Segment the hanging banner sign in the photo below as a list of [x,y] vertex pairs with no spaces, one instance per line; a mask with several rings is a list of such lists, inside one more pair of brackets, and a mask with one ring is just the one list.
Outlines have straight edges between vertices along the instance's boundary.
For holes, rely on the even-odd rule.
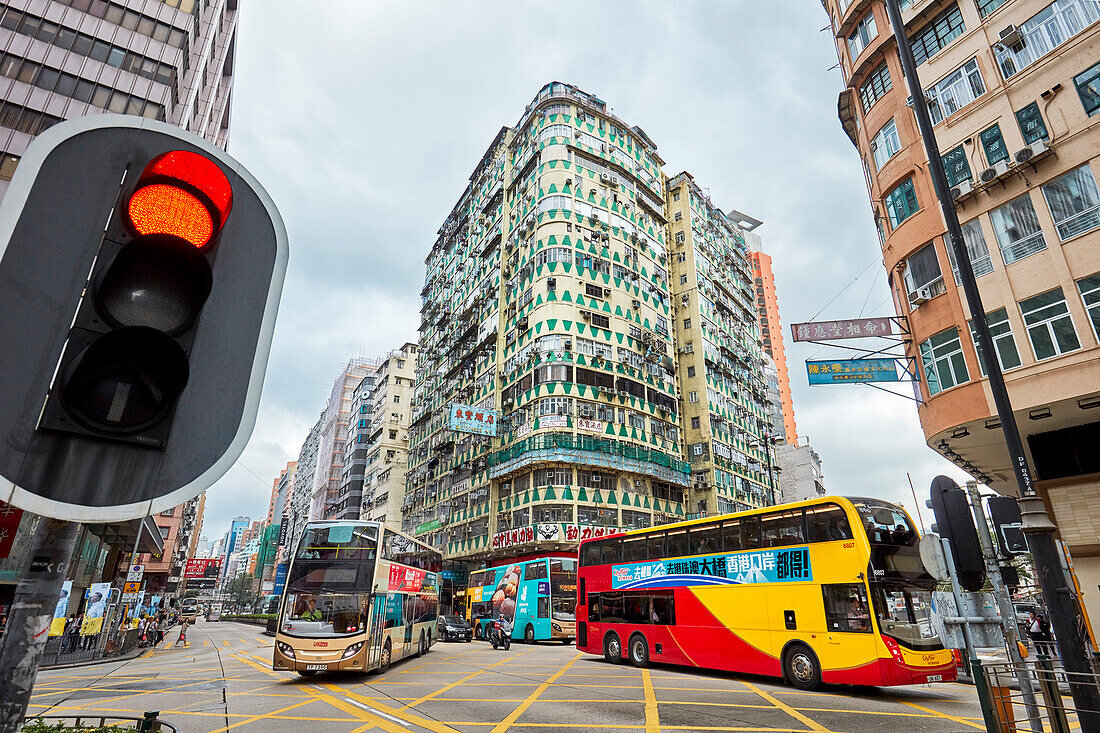
[[49,636],[60,636],[64,633],[69,597],[71,593],[73,584],[71,580],[65,580],[63,584],[59,599],[55,607],[55,612],[50,627]]
[[891,317],[878,317],[849,320],[797,323],[791,325],[794,342],[807,341],[875,337],[887,336],[892,334],[893,324]]
[[600,420],[596,420],[585,418],[579,418],[576,422],[576,426],[578,430],[603,434],[605,430],[605,423]]
[[500,417],[498,412],[456,403],[450,406],[450,420],[449,425],[450,429],[457,432],[468,433],[496,437]]
[[897,382],[902,381],[899,377],[895,359],[863,359],[807,361],[806,365],[810,385],[825,385],[858,382]]

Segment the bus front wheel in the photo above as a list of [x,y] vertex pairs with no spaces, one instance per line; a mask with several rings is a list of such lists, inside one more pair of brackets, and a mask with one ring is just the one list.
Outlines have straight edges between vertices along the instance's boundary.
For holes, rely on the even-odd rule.
[[317,670],[298,670],[298,674],[303,677],[312,677],[317,674]]
[[386,672],[390,665],[392,657],[391,641],[387,639],[381,652],[380,662],[377,670],[379,674]]
[[605,637],[604,644],[604,655],[606,660],[613,664],[619,664],[622,660],[622,647],[620,639],[616,633],[612,632]]
[[801,690],[814,690],[821,685],[821,670],[817,657],[809,647],[803,644],[793,644],[786,652],[784,656],[784,674],[790,684]]
[[629,650],[630,660],[635,667],[642,668],[648,667],[649,663],[649,658],[648,645],[644,636],[640,634],[636,634],[630,639]]

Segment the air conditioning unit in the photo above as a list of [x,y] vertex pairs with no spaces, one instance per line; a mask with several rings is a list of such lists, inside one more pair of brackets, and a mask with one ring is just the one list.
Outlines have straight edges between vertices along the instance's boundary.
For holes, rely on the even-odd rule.
[[582,309],[581,314],[582,318],[586,320],[590,320],[592,315],[591,311],[583,310]]
[[1017,26],[1010,24],[999,32],[999,43],[1008,48],[1017,51],[1021,50],[1025,44],[1024,38]]
[[[600,179],[601,183],[610,183],[611,179],[610,175],[606,173],[600,173]],[[601,145],[601,150],[606,150],[606,145]]]
[[556,290],[556,278],[549,278],[546,283],[548,290]]
[[611,289],[609,288],[605,288],[604,287],[603,292],[604,297],[609,297],[611,294]]
[[632,306],[635,310],[636,309],[640,308],[641,302],[636,299],[632,301]]
[[931,300],[934,296],[930,286],[922,286],[909,295],[910,304],[914,306],[919,306]]
[[973,186],[970,180],[960,181],[960,183],[951,189],[952,200],[957,200],[971,193]]
[[1000,160],[991,167],[983,170],[980,176],[981,183],[990,183],[996,180],[1002,176],[1008,174],[1008,162],[1005,160]]
[[563,345],[564,350],[569,351],[572,349],[572,341],[570,340],[565,340],[564,343],[564,347]]
[[1036,140],[1028,146],[1018,151],[1014,154],[1014,161],[1019,164],[1025,163],[1049,151],[1049,147],[1045,140]]
[[630,395],[629,391],[623,390],[619,390],[618,392],[619,396],[624,397],[629,397]]

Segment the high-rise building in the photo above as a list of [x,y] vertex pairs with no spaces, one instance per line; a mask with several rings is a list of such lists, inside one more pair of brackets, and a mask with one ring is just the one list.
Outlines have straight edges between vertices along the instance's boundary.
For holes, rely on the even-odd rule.
[[[358,357],[351,360],[344,366],[334,382],[326,408],[322,414],[320,431],[318,437],[317,457],[310,500],[310,519],[331,519],[347,508],[346,496],[341,502],[341,489],[343,485],[345,450],[351,413],[351,405],[355,389],[367,374],[378,365],[378,360]],[[351,512],[357,514],[359,504],[356,500]]]
[[223,148],[228,143],[238,0],[147,0],[143,2],[96,0],[13,0],[0,6],[0,187],[1,197],[21,157],[34,136],[64,119],[105,112],[132,114],[168,122],[194,132]]
[[367,452],[362,493],[361,518],[387,522],[395,528],[402,526],[401,507],[404,495],[408,448],[408,434],[417,364],[417,344],[407,342],[400,349],[390,352],[374,372],[374,385],[368,401],[372,406],[372,412],[367,418],[367,432],[364,442]]
[[[643,527],[737,506],[772,502],[759,442],[763,434],[763,378],[743,229],[703,197],[685,173],[668,190],[656,146],[643,130],[612,114],[604,100],[558,81],[542,89],[513,127],[502,127],[486,151],[428,253],[403,523],[418,535],[467,563],[490,562],[533,552],[576,548],[578,538],[630,527]],[[697,420],[688,439],[682,419],[689,411]],[[690,441],[693,461],[684,456]]]
[[297,461],[290,461],[280,473],[279,477],[274,480],[268,511],[265,522],[267,526],[279,524],[287,502],[292,492],[297,466]]
[[[957,0],[937,3],[904,3],[902,15],[942,159],[931,163],[944,167],[1012,403],[1038,489],[1051,509],[1060,537],[1072,551],[1090,616],[1100,618],[1100,570],[1097,445],[1100,438],[1100,196],[1100,1],[1087,0]],[[1016,493],[1013,470],[971,330],[970,313],[960,287],[954,255],[947,243],[923,145],[907,100],[909,93],[883,2],[823,0],[835,33],[845,86],[839,101],[840,121],[863,160],[886,267],[898,314],[908,320],[907,356],[919,363],[919,416],[928,445],[995,490]]]
[[796,444],[798,439],[793,406],[793,401],[784,344],[784,338],[770,256],[757,249],[749,254],[749,260],[754,282],[756,312],[760,326],[763,349],[773,361],[776,372],[782,418],[782,431],[774,435],[782,438],[789,444]]
[[339,493],[329,514],[330,519],[359,519],[362,501],[363,486],[368,454],[368,439],[370,434],[373,409],[371,398],[377,378],[376,372],[372,370],[365,375],[354,388],[350,408],[350,415],[344,447],[343,474]]

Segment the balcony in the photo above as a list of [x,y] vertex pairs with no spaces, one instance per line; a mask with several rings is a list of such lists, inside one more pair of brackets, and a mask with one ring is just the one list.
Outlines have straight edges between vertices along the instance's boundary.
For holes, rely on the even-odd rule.
[[689,464],[668,453],[622,442],[561,433],[551,433],[528,438],[489,456],[490,478],[498,478],[530,465],[546,462],[575,463],[647,475],[671,483],[689,486],[691,469]]

